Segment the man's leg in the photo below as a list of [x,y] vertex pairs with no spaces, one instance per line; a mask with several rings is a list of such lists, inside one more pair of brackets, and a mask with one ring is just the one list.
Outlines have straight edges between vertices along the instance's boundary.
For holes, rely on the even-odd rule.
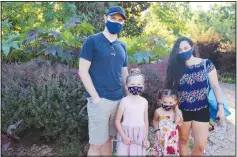
[[110,135],[109,139],[103,146],[101,150],[101,155],[104,156],[112,156],[113,150],[113,144],[112,140],[113,136],[116,136],[117,132],[115,125],[115,119],[118,107],[120,101],[111,101],[110,104],[111,114],[109,120],[109,135]]
[[89,139],[90,147],[88,152],[88,156],[101,156],[101,151],[103,146],[107,141],[109,138],[109,134],[108,130],[109,124],[109,113],[108,115],[109,110],[106,108],[108,108],[107,101],[104,100],[106,99],[102,99],[100,103],[94,104],[92,103],[91,99],[88,99],[87,109],[88,111],[88,119]]
[[102,145],[90,145],[87,156],[100,156],[101,155],[101,151]]
[[102,147],[101,152],[101,156],[112,156],[113,150],[113,146],[112,137],[111,135],[109,139]]

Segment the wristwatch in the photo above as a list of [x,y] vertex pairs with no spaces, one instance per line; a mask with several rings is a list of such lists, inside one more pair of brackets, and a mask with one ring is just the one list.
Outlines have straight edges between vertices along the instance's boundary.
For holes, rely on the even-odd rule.
[[155,130],[154,133],[158,131],[160,131],[159,127],[158,129]]
[[224,103],[220,102],[217,102],[218,106],[221,105],[223,105],[224,107]]

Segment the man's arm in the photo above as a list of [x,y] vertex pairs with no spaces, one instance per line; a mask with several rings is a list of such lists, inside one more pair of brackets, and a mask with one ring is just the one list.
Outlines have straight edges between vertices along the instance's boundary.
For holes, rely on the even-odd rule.
[[89,71],[90,65],[91,67],[91,62],[85,59],[81,58],[80,57],[79,64],[79,71],[78,73],[80,77],[85,88],[92,98],[92,102],[95,104],[99,102],[100,102],[101,99],[98,94],[94,86],[88,71]]
[[122,70],[122,78],[123,86],[125,94],[125,97],[128,93],[128,91],[126,83],[126,79],[128,75],[128,71],[127,67],[123,67]]

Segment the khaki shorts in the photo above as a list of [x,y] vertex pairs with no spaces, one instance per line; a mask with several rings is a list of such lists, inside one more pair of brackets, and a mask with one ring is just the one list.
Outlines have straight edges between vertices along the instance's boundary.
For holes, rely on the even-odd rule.
[[93,104],[91,98],[87,98],[88,101],[87,106],[88,116],[89,124],[88,122],[89,138],[89,143],[91,144],[98,145],[102,145],[106,143],[108,140],[110,135],[111,136],[116,136],[117,131],[115,127],[115,118],[119,102],[120,102],[120,100],[116,101],[109,100],[104,98],[102,98],[100,102],[96,104]]

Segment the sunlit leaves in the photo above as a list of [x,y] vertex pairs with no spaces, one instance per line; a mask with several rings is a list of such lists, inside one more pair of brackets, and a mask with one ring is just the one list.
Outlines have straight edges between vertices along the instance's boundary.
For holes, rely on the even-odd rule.
[[71,17],[65,25],[64,28],[67,29],[71,26],[71,27],[75,27],[77,23],[78,24],[80,21],[81,20],[77,17],[72,17],[72,19]]
[[145,51],[138,51],[140,52],[135,52],[132,58],[133,58],[133,60],[139,64],[142,63],[149,63],[150,59],[151,56],[149,52]]
[[7,57],[10,52],[11,48],[19,49],[19,45],[22,43],[19,41],[19,38],[22,37],[18,34],[10,34],[12,35],[8,35],[5,40],[4,38],[2,41],[2,50],[5,55],[6,55]]

